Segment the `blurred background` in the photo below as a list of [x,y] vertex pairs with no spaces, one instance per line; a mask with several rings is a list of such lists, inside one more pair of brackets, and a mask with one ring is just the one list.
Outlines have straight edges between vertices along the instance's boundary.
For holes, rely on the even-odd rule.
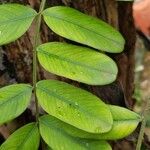
[[[134,97],[136,100],[136,104],[134,107],[135,111],[140,112],[142,112],[145,107],[144,108],[145,103],[149,105],[147,108],[147,109],[150,109],[149,101],[150,101],[150,0],[137,0],[134,2],[133,9],[133,15],[137,33],[136,37],[137,37],[136,43],[135,58],[136,62],[135,67],[135,88]],[[149,110],[147,112],[147,122],[145,132],[145,133],[150,141],[150,115]],[[143,149],[146,149],[144,146],[143,147]]]

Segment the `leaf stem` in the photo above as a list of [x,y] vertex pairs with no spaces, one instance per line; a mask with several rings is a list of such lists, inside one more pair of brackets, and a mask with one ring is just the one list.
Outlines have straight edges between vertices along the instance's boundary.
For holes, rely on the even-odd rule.
[[149,106],[149,100],[150,100],[149,98],[146,102],[146,103],[143,110],[143,116],[142,114],[143,118],[142,121],[139,135],[136,147],[136,150],[141,150],[141,147],[144,135],[144,131],[146,126],[146,117]]
[[32,79],[33,77],[33,84],[34,94],[33,92],[35,101],[36,113],[36,120],[38,123],[39,114],[38,101],[36,95],[36,91],[37,75],[37,56],[36,49],[37,47],[40,43],[40,35],[41,19],[41,13],[44,9],[44,8],[46,1],[47,0],[42,0],[40,6],[39,12],[35,19],[36,26],[35,31],[34,41],[33,46],[33,74]]

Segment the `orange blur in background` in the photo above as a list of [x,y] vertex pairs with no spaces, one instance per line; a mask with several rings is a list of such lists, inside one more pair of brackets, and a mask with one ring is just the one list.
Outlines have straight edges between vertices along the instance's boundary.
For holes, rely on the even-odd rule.
[[137,0],[134,2],[133,9],[133,15],[136,27],[138,29],[143,32],[146,36],[150,38],[150,0]]

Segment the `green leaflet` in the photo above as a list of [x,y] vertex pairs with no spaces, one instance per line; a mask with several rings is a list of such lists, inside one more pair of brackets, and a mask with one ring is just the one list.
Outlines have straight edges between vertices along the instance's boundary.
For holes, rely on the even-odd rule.
[[29,124],[28,124],[22,127],[16,131],[11,135],[10,136],[0,147],[0,150],[38,150],[40,140],[40,136],[37,125],[35,123],[31,123]]
[[56,121],[54,117],[47,115],[40,117],[39,122],[40,120],[40,133],[45,142],[51,147],[55,150],[111,150],[111,148],[109,144],[107,142],[103,141],[93,140],[89,140],[81,139],[73,137],[70,135],[64,130],[59,125]]
[[30,101],[31,96],[32,92],[32,87],[30,85],[24,84],[15,84],[13,85],[7,86],[0,89],[0,124],[2,124],[15,118],[21,114],[27,107]]
[[66,83],[54,80],[42,80],[44,81],[39,81],[37,84],[37,96],[39,103],[45,111],[51,115],[56,117],[61,120],[78,128],[92,133],[103,133],[108,131],[111,129],[113,122],[111,114],[109,109],[107,105],[98,98],[90,93],[86,91],[68,84]]
[[53,120],[55,120],[51,123],[56,124],[53,126],[57,126],[57,127],[62,129],[63,130],[68,134],[72,136],[77,137],[91,139],[108,140],[114,140],[123,138],[131,134],[136,128],[140,120],[141,119],[139,115],[127,109],[121,107],[110,105],[108,105],[111,111],[114,121],[112,128],[109,132],[100,134],[94,134],[86,132],[82,130],[76,128],[55,118],[53,116]]
[[113,127],[108,133],[102,134],[98,136],[100,140],[101,139],[120,139],[125,137],[131,134],[137,127],[137,126],[141,120],[141,117],[137,114],[136,113],[125,108],[113,105],[109,105],[110,110],[112,114],[114,122]]
[[110,83],[114,81],[116,78],[118,71],[117,66],[113,60],[104,54],[97,52],[85,47],[77,46],[69,44],[57,42],[50,42],[52,43],[48,43],[41,45],[37,48],[38,54],[38,58],[42,66],[47,70],[55,74],[62,76],[81,82],[93,85],[105,85]]
[[57,7],[53,7],[46,9],[43,13],[44,19],[48,26],[56,33],[68,39],[87,45],[97,49],[113,53],[118,53],[122,51],[123,51],[125,41],[124,40],[120,33],[113,28],[109,25],[102,21],[98,19],[84,14],[72,8],[61,6],[55,6]]
[[3,45],[11,42],[14,41],[24,34],[27,30],[31,24],[33,20],[37,14],[36,11],[28,7],[22,6],[24,5],[14,4],[2,4],[4,5],[0,5],[0,45]]

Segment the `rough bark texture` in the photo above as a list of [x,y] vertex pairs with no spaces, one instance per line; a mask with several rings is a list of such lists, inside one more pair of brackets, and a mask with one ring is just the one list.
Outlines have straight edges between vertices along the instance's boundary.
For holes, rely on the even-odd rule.
[[[103,86],[89,86],[82,84],[63,78],[47,73],[44,69],[39,66],[39,79],[50,78],[55,78],[60,80],[64,80],[77,86],[79,86],[88,90],[100,97],[103,100],[108,103],[123,106],[132,109],[134,102],[132,98],[134,87],[133,78],[134,80],[134,58],[135,34],[135,30],[133,22],[132,13],[132,2],[117,2],[114,0],[48,0],[47,3],[47,7],[58,5],[65,5],[73,7],[87,14],[98,17],[107,22],[120,31],[123,35],[126,41],[124,52],[117,54],[109,54],[117,63],[119,70],[117,81],[109,85]],[[25,35],[15,42],[0,48],[0,86],[2,86],[17,82],[32,82],[32,38],[34,34],[34,22],[30,29]],[[54,33],[43,23],[41,33],[41,39],[43,43],[49,41],[63,41],[66,40],[58,36]],[[112,143],[114,150],[134,150],[133,138],[128,138],[126,139]],[[26,4],[29,4],[37,10],[39,6],[39,0],[8,0],[4,2],[14,2]],[[23,116],[28,117],[32,113],[29,111],[25,113],[24,112]],[[32,120],[32,116],[30,118],[24,121],[24,122]],[[5,1],[0,0],[1,3]],[[7,133],[5,136],[7,137]]]

